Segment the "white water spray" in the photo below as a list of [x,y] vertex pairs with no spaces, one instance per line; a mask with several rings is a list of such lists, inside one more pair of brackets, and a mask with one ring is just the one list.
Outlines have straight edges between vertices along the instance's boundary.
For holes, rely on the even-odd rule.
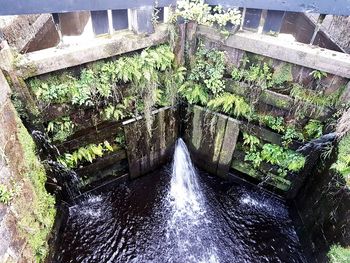
[[198,176],[190,158],[190,155],[186,146],[182,139],[178,139],[176,145],[172,169],[171,181],[168,196],[168,200],[171,210],[171,215],[168,221],[168,230],[167,237],[171,239],[175,239],[177,242],[176,254],[186,262],[219,262],[217,258],[215,245],[210,247],[204,246],[204,241],[210,234],[210,222],[206,218],[206,205],[198,180]]

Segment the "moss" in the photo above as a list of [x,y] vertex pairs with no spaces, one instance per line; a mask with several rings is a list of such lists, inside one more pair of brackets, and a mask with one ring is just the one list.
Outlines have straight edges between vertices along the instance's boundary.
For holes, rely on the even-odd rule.
[[293,81],[292,70],[292,65],[289,63],[283,63],[276,67],[272,76],[272,80],[273,84],[278,86],[281,85],[286,82],[290,82]]
[[23,173],[25,183],[32,186],[33,195],[31,200],[18,200],[17,202],[19,213],[19,224],[22,236],[26,239],[34,254],[37,262],[42,262],[46,257],[48,250],[48,246],[47,241],[53,225],[56,211],[54,206],[55,202],[54,198],[45,190],[46,175],[45,170],[35,153],[35,144],[28,132],[17,116],[17,122],[18,130],[17,135],[23,150]]
[[291,104],[289,100],[284,98],[277,95],[276,96],[272,96],[272,94],[265,91],[266,92],[262,92],[261,97],[260,97],[262,101],[266,103],[282,109],[289,109],[291,106]]
[[342,93],[344,89],[343,87],[338,89],[337,91],[329,95],[325,95],[324,96],[323,91],[319,91],[307,89],[296,83],[293,83],[293,87],[290,94],[294,99],[313,104],[316,106],[321,107],[333,107],[337,106],[337,104]]
[[333,245],[328,253],[328,256],[330,263],[346,263],[350,262],[350,248],[345,248],[338,245]]
[[349,187],[350,187],[350,134],[348,134],[343,137],[339,143],[338,151],[338,155],[336,163],[333,164],[332,167],[334,169],[340,174],[342,175],[346,182]]

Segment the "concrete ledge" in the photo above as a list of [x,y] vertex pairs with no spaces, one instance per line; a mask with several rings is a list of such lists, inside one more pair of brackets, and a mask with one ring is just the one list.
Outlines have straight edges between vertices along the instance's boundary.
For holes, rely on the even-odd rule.
[[167,26],[163,24],[157,27],[155,33],[148,36],[138,36],[129,31],[119,32],[111,37],[110,38],[104,37],[92,39],[79,45],[70,46],[62,48],[56,47],[29,53],[22,56],[20,60],[16,65],[16,73],[25,79],[31,77],[79,65],[90,62],[145,48],[166,42],[167,38]]
[[218,31],[213,28],[205,26],[199,26],[198,29],[197,34],[212,41],[220,42],[224,45],[234,48],[258,54],[276,59],[319,70],[346,78],[350,78],[350,55],[305,44],[285,41],[275,37],[248,32],[243,32],[237,33],[224,40]]

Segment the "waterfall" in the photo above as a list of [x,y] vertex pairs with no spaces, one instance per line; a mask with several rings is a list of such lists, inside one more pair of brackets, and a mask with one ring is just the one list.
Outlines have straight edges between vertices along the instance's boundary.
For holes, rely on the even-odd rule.
[[206,205],[202,190],[198,181],[198,175],[191,161],[190,155],[184,142],[181,138],[177,140],[172,167],[171,181],[167,200],[170,207],[170,216],[168,220],[167,234],[167,238],[173,240],[177,244],[177,248],[172,248],[171,254],[176,256],[184,262],[218,262],[215,244],[208,246],[208,240],[210,243],[210,226],[211,222],[206,218]]
[[172,175],[170,187],[170,195],[173,201],[174,208],[176,208],[175,212],[178,213],[193,217],[197,217],[197,213],[203,212],[203,205],[204,201],[199,188],[196,171],[191,161],[189,153],[187,148],[185,144],[182,139],[178,139],[175,150],[173,163],[172,168]]
[[66,201],[73,201],[75,197],[81,194],[79,187],[81,183],[75,172],[69,169],[56,161],[60,153],[56,146],[52,144],[46,134],[37,130],[32,131],[32,136],[41,153],[46,159],[44,163],[46,164],[48,169],[47,171],[54,179],[55,183],[59,186],[62,198]]

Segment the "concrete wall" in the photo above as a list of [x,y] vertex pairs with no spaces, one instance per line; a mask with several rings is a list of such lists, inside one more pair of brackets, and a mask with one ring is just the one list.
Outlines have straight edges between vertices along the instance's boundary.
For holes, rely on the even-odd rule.
[[301,230],[302,236],[311,242],[311,251],[309,251],[318,262],[324,262],[330,246],[333,244],[339,244],[345,247],[350,247],[350,189],[345,184],[342,178],[334,173],[329,167],[320,172],[320,169],[314,169],[314,172],[309,175],[295,200],[296,205],[303,223],[303,227]]
[[[5,185],[9,189],[15,190],[15,194],[9,204],[4,204],[0,202],[0,262],[36,262],[35,253],[38,251],[33,251],[33,243],[29,240],[36,235],[41,228],[46,228],[45,232],[49,233],[51,229],[51,225],[37,227],[38,221],[37,222],[38,208],[38,196],[31,180],[26,176],[28,169],[25,158],[23,145],[19,138],[25,133],[30,137],[23,125],[19,119],[10,99],[10,88],[0,70],[0,168],[0,184]],[[45,243],[47,236],[44,235],[42,241]],[[46,213],[51,213],[50,207]],[[37,159],[37,165],[41,165]],[[36,169],[34,166],[30,169]]]

